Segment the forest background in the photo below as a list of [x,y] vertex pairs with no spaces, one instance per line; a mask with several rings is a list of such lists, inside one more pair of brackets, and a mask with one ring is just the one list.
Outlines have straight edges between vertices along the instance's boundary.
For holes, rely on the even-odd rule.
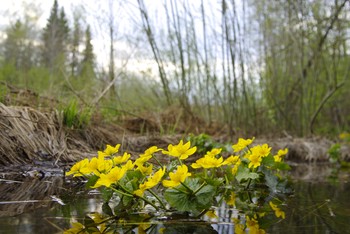
[[[206,127],[198,132],[219,128],[229,135],[275,135],[308,136],[312,134],[331,136],[350,129],[350,81],[349,77],[350,65],[349,43],[350,37],[350,2],[346,0],[293,0],[249,0],[245,1],[225,0],[216,1],[196,0],[167,0],[157,1],[131,0],[127,1],[107,0],[94,6],[83,1],[68,10],[60,5],[60,1],[54,0],[50,9],[43,9],[33,1],[25,1],[20,11],[15,14],[3,11],[10,23],[2,25],[0,47],[0,101],[4,102],[11,86],[31,90],[37,94],[59,100],[57,107],[67,113],[73,109],[83,118],[86,125],[93,116],[102,116],[102,121],[116,123],[130,117],[151,117],[163,134],[173,131],[180,125],[189,126],[195,124]],[[43,11],[51,11],[43,27],[38,23]],[[158,118],[165,113],[172,118],[171,122]],[[196,128],[185,127],[184,131],[192,131]]]

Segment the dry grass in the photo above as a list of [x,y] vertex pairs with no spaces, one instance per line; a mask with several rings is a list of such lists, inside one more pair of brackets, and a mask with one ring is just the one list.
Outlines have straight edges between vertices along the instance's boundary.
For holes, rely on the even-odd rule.
[[62,120],[57,112],[47,113],[43,113],[29,107],[22,107],[6,106],[0,102],[0,164],[4,165],[16,163],[21,164],[31,162],[34,160],[69,161],[85,156],[91,149],[85,142],[79,141],[69,142],[69,138],[66,133],[62,125]]

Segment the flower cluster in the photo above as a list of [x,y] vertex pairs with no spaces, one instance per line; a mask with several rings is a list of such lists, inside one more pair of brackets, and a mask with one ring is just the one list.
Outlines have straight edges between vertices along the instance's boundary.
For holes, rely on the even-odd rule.
[[[235,206],[236,192],[242,189],[247,191],[264,186],[272,191],[283,190],[283,179],[276,174],[278,171],[288,169],[288,165],[284,163],[283,157],[288,153],[287,149],[279,150],[276,155],[271,155],[271,148],[266,144],[252,146],[255,139],[244,139],[240,138],[236,144],[232,145],[232,155],[224,154],[222,148],[214,148],[207,152],[204,156],[196,155],[197,147],[191,145],[190,141],[184,143],[182,139],[177,145],[168,145],[167,149],[161,149],[156,146],[152,146],[133,160],[128,152],[119,153],[120,145],[112,146],[108,145],[104,151],[99,151],[96,157],[82,160],[73,165],[66,175],[81,176],[86,177],[91,188],[99,188],[109,195],[106,202],[113,198],[118,197],[125,210],[131,208],[141,210],[147,205],[157,210],[188,212],[195,216],[200,216],[208,212],[213,205],[218,205],[217,197],[221,197],[220,201],[226,201],[227,205]],[[259,230],[254,217],[246,216],[246,227]],[[270,202],[270,206],[277,217],[285,218],[284,212],[277,207],[274,203]],[[195,157],[196,161],[190,164],[185,161],[190,157]],[[245,199],[240,197],[240,204]],[[75,223],[74,228],[79,228]],[[163,160],[159,160],[161,155]],[[237,229],[241,226],[237,224]]]

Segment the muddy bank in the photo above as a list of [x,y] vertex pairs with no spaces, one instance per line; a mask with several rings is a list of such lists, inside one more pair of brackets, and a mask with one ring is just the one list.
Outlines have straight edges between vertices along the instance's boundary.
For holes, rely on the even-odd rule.
[[[122,144],[122,149],[136,155],[153,145],[165,148],[168,144],[177,142],[185,134],[168,136],[158,134],[154,132],[145,136],[130,130],[130,127],[126,126],[110,124],[104,124],[100,122],[92,122],[89,127],[82,129],[71,129],[63,125],[62,114],[54,110],[43,112],[30,107],[16,106],[7,106],[0,102],[0,166],[8,166],[28,164],[36,165],[41,162],[49,162],[54,165],[73,162],[85,157],[91,157],[96,155],[96,151],[104,148],[106,144]],[[328,161],[329,156],[327,152],[329,148],[334,142],[323,138],[295,138],[288,137],[276,139],[256,139],[256,143],[267,143],[272,146],[275,150],[282,148],[288,148],[289,152],[287,156],[288,160],[300,162],[323,162]],[[345,146],[342,149],[342,156],[345,160],[350,158],[349,147]],[[229,137],[221,134],[220,141],[223,141]]]

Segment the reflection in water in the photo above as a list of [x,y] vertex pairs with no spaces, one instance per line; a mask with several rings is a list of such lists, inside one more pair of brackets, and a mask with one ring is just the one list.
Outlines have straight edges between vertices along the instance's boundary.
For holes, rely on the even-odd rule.
[[[7,183],[1,180],[0,187],[1,191],[0,198],[0,233],[60,233],[71,226],[71,219],[82,222],[87,213],[98,212],[102,213],[101,207],[102,201],[99,195],[93,194],[87,194],[79,190],[74,190],[65,185],[63,179],[58,177],[41,180],[29,178],[17,183]],[[303,180],[296,180],[294,185],[295,191],[294,195],[286,201],[285,205],[280,207],[286,212],[286,218],[282,220],[272,220],[267,229],[267,233],[350,233],[350,193],[349,172],[344,172],[339,175],[341,180],[329,182],[328,177],[333,173],[331,169],[319,165],[309,166],[301,165],[292,172],[292,178],[303,178]],[[154,223],[153,228],[149,228],[147,233],[159,233],[160,229],[167,233],[234,233],[234,224],[231,217],[245,216],[235,209],[229,209],[224,205],[215,209],[217,217],[213,218],[208,217],[201,221],[197,220],[166,220],[158,219],[148,220]],[[52,194],[63,201],[63,205],[51,198]],[[140,227],[136,226],[131,227],[133,231],[138,233]],[[9,201],[23,201],[20,203],[5,203]]]
[[37,208],[44,207],[50,207],[50,201],[52,201],[52,195],[60,194],[64,191],[63,184],[63,179],[59,177],[51,177],[51,178],[43,180],[28,178],[22,181],[18,180],[2,180],[0,184],[0,203],[1,201],[0,210],[0,217],[12,216],[20,214]]

